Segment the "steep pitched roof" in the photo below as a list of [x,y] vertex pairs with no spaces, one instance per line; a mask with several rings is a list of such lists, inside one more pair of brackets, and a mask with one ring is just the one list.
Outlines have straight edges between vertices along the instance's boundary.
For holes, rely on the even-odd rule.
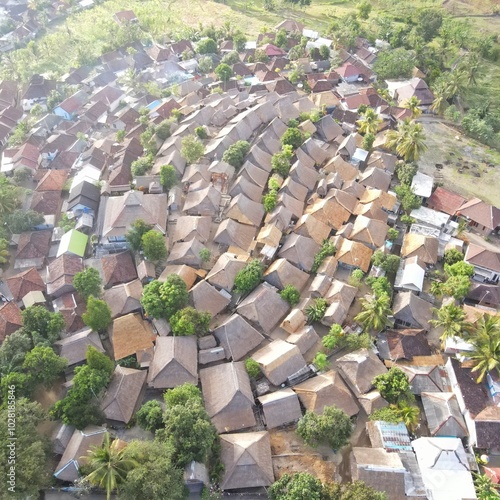
[[242,255],[237,255],[226,252],[220,256],[215,264],[205,278],[210,284],[223,289],[229,292],[231,291],[234,285],[234,280],[237,273],[245,267],[248,260],[248,256]]
[[131,253],[127,251],[116,254],[105,255],[101,259],[101,266],[103,274],[103,287],[111,287],[118,284],[131,282],[137,278],[137,270],[133,259]]
[[286,259],[304,271],[310,271],[314,262],[314,257],[321,247],[312,239],[295,233],[291,233],[286,238],[278,254],[278,256]]
[[17,251],[16,255],[16,259],[34,259],[45,258],[49,252],[51,237],[51,231],[44,230],[46,231],[38,231],[22,233],[19,239]]
[[130,421],[138,405],[147,376],[147,371],[123,367],[118,365],[115,369],[110,382],[106,390],[101,406],[103,412],[107,419],[122,422],[126,424]]
[[283,258],[279,258],[272,263],[265,272],[263,279],[270,284],[281,290],[287,285],[292,285],[298,289],[299,291],[303,289],[309,279],[309,275],[296,267],[287,260]]
[[215,316],[225,309],[230,304],[231,296],[226,292],[221,292],[204,280],[202,280],[193,287],[190,291],[190,298],[195,308],[199,311],[204,311],[208,312],[213,316]]
[[54,343],[58,348],[60,356],[68,360],[68,367],[85,361],[86,357],[87,348],[91,346],[103,353],[105,352],[98,333],[93,331],[89,328],[85,328],[80,331],[75,333],[68,337]]
[[[401,359],[412,360],[413,356],[430,356],[432,353],[425,334],[425,330],[417,329],[403,329],[399,330],[388,330],[380,337],[385,337],[385,341],[388,349],[389,359],[397,360]],[[380,339],[376,344],[380,346]]]
[[433,236],[429,236],[421,234],[407,233],[404,237],[401,255],[404,257],[409,257],[418,256],[421,260],[427,264],[434,264],[437,262],[439,242],[438,239]]
[[182,216],[177,219],[173,240],[174,242],[181,241],[188,241],[195,238],[202,243],[204,243],[209,240],[212,224],[212,219],[208,216]]
[[268,486],[274,482],[274,476],[271,453],[270,438],[268,432],[263,431],[259,432],[252,432],[221,435],[221,459],[224,466],[224,475],[221,482],[221,489],[227,490]]
[[367,272],[369,268],[373,250],[363,244],[356,241],[352,241],[344,238],[336,254],[336,257],[338,261],[350,266],[358,267],[365,272]]
[[470,243],[467,248],[464,260],[468,263],[477,266],[496,272],[500,272],[500,253],[494,252],[490,250],[475,244]]
[[338,373],[334,369],[311,378],[293,387],[293,389],[298,395],[301,402],[308,411],[312,411],[316,413],[321,414],[326,406],[335,406],[346,412],[350,417],[355,415],[359,412],[359,408],[354,398]]
[[233,198],[226,212],[226,216],[244,224],[248,224],[252,226],[259,226],[264,216],[265,212],[262,203],[253,201],[242,193],[240,193]]
[[19,301],[28,293],[32,291],[45,291],[45,284],[36,268],[31,268],[13,276],[6,278],[5,281],[12,295],[14,301]]
[[477,198],[474,198],[466,202],[456,211],[457,215],[462,215],[479,224],[493,231],[500,225],[500,209],[494,206],[492,206]]
[[239,223],[232,219],[226,217],[219,225],[213,241],[222,245],[239,247],[243,250],[247,250],[250,246],[255,236],[257,230],[256,227]]
[[427,201],[427,206],[435,210],[440,211],[446,213],[453,216],[466,201],[465,198],[442,187],[437,187]]
[[432,304],[424,300],[410,291],[406,292],[400,292],[396,294],[393,305],[393,312],[396,319],[400,319],[406,322],[410,322],[415,323],[422,328],[427,330],[429,325],[429,321],[432,317]]
[[[253,411],[254,400],[249,378],[243,362],[233,362],[218,365],[200,370],[200,378],[205,406],[207,411],[219,433],[232,431],[254,426],[256,422]],[[224,387],[224,391],[220,391],[221,387]]]
[[152,362],[149,368],[148,381],[148,386],[158,389],[172,388],[185,383],[191,383],[196,385],[198,381],[198,375],[197,371],[198,363],[198,355],[196,338],[192,337],[169,337],[158,337],[156,341],[156,345]]
[[140,299],[142,295],[143,288],[140,280],[137,279],[128,283],[120,284],[105,290],[102,298],[109,304],[111,312],[112,318],[134,312],[139,311],[141,307]]
[[366,217],[362,215],[358,215],[355,221],[349,237],[352,240],[364,243],[374,248],[378,248],[384,244],[385,239],[388,229],[388,225],[384,222]]
[[17,330],[22,326],[22,322],[21,311],[19,307],[13,302],[8,302],[0,307],[0,345],[5,339],[5,338]]
[[298,398],[295,392],[290,388],[285,388],[259,397],[258,399],[262,407],[263,412],[267,429],[271,429],[290,422],[294,422],[298,420],[302,417],[302,412]]
[[476,439],[476,446],[479,448],[500,448],[500,407],[493,405],[487,407],[483,410],[475,417]]
[[55,295],[66,285],[70,286],[74,290],[72,286],[74,275],[84,270],[82,257],[70,254],[63,254],[52,261],[47,268],[46,280],[47,286],[47,293],[50,295]]
[[141,319],[140,315],[136,314],[128,314],[114,320],[113,323],[111,339],[114,353],[114,359],[118,360],[136,353],[137,351],[153,347],[153,342],[156,338],[150,325],[147,321]]
[[468,436],[467,427],[463,417],[455,394],[451,392],[422,392],[421,397],[429,429],[432,436],[441,436],[446,437],[450,436],[463,438]]
[[65,184],[68,176],[68,172],[64,170],[54,170],[52,169],[47,171],[39,182],[36,188],[36,191],[61,191]]

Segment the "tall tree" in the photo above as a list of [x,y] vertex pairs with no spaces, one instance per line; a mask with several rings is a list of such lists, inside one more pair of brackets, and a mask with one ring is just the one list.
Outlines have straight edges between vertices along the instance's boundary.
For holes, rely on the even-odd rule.
[[389,148],[395,150],[398,155],[406,161],[414,161],[418,160],[422,153],[426,151],[427,147],[425,143],[425,136],[422,124],[416,123],[410,120],[406,119],[398,125],[397,130],[391,130],[386,133],[386,140],[385,145]]
[[464,310],[460,307],[454,304],[450,304],[439,308],[433,308],[433,312],[437,318],[429,321],[435,327],[443,327],[443,332],[440,338],[441,339],[443,350],[447,339],[455,337],[461,337],[470,330],[470,326],[466,321],[466,315]]
[[363,135],[370,134],[375,135],[378,133],[379,127],[382,121],[379,116],[373,108],[368,108],[361,114],[361,118],[357,121],[359,133]]
[[472,353],[467,353],[467,357],[470,358],[474,365],[471,372],[479,372],[477,383],[482,382],[485,376],[491,371],[496,370],[497,374],[500,375],[500,317],[485,314],[477,321],[471,338],[471,342],[473,349]]
[[23,368],[32,378],[37,383],[43,383],[48,389],[54,381],[67,367],[67,360],[57,355],[51,347],[37,346],[28,353],[23,363]]
[[111,311],[108,305],[105,301],[97,299],[93,296],[90,296],[87,302],[87,310],[82,316],[83,322],[93,330],[97,332],[105,331],[112,321]]
[[92,447],[88,461],[88,467],[92,470],[86,477],[90,484],[100,487],[106,491],[107,500],[109,500],[113,491],[117,490],[125,480],[128,472],[139,464],[135,460],[126,455],[125,448],[121,448],[117,446],[118,440],[111,441],[110,434],[106,432],[102,446],[96,447]]
[[125,237],[129,243],[130,247],[134,252],[139,252],[142,248],[142,236],[153,228],[153,226],[145,223],[145,221],[141,219],[138,219],[132,223],[131,228],[126,234]]
[[411,118],[413,119],[417,118],[422,114],[422,110],[420,108],[421,102],[416,96],[412,96],[404,101],[402,104],[402,107],[411,111]]
[[32,340],[34,346],[44,343],[50,345],[55,342],[58,338],[65,325],[63,317],[60,313],[52,313],[42,306],[32,306],[27,308],[21,313],[23,322],[23,330]]
[[165,259],[167,255],[167,251],[165,241],[165,237],[160,233],[158,231],[150,230],[143,235],[141,240],[144,253],[144,256],[149,260],[155,262]]
[[98,270],[94,268],[90,267],[80,272],[76,273],[73,279],[73,285],[77,292],[86,300],[91,296],[98,298],[100,297],[102,290],[102,281]]
[[390,306],[390,297],[386,294],[382,294],[378,297],[374,297],[369,300],[365,299],[361,299],[362,309],[360,313],[353,319],[362,325],[364,331],[372,331],[379,332],[384,328],[390,324],[388,318],[392,313]]

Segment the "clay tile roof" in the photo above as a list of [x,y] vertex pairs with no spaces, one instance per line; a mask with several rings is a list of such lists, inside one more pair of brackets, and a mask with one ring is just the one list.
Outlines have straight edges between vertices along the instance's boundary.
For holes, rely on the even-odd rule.
[[388,330],[386,334],[389,351],[392,359],[404,359],[411,360],[415,356],[430,356],[432,353],[425,334],[425,331],[420,329],[402,329],[400,330]]
[[155,339],[151,325],[146,321],[142,320],[139,314],[129,314],[113,320],[113,324],[112,341],[114,353],[114,359],[118,360],[136,353],[139,350],[151,348]]
[[4,341],[7,336],[18,330],[22,325],[21,309],[13,302],[8,302],[0,308],[0,344]]
[[436,237],[411,233],[407,233],[404,238],[401,254],[402,256],[407,258],[409,257],[418,256],[421,260],[427,264],[434,264],[437,262],[439,241]]
[[13,276],[5,279],[6,282],[15,302],[20,300],[28,293],[32,291],[45,291],[45,284],[38,271],[34,267]]
[[478,245],[473,244],[469,244],[465,256],[465,261],[470,264],[485,268],[496,272],[500,272],[500,253],[494,252]]
[[48,256],[51,238],[51,231],[33,231],[35,232],[22,233],[19,239],[17,251],[16,255],[16,259],[34,259],[43,258]]
[[103,287],[111,287],[118,284],[131,282],[137,278],[137,273],[135,264],[131,254],[129,251],[116,254],[113,254],[102,257],[101,263],[103,274]]
[[496,207],[489,205],[478,198],[474,198],[461,206],[457,212],[458,215],[464,216],[475,222],[476,222],[489,229],[493,230],[500,226],[500,209]]
[[36,211],[45,215],[51,215],[58,214],[59,210],[59,206],[61,202],[61,191],[34,191],[31,203],[30,208]]
[[435,210],[440,211],[446,213],[453,216],[466,201],[465,198],[457,194],[447,190],[441,187],[437,187],[430,197],[427,201],[427,206]]
[[61,191],[65,184],[68,176],[68,172],[64,170],[54,170],[52,169],[47,171],[36,187],[36,191]]

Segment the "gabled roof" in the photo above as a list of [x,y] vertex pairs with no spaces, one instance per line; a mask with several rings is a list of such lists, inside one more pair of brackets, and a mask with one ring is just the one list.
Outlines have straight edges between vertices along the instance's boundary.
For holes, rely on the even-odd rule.
[[431,366],[420,366],[414,365],[398,364],[398,366],[407,376],[409,380],[412,393],[419,395],[421,392],[439,392],[443,390],[443,385],[439,367],[437,365]]
[[359,182],[363,185],[367,187],[372,187],[387,192],[389,188],[391,180],[391,174],[379,168],[375,167],[371,167],[366,169],[360,177]]
[[447,190],[441,187],[437,187],[427,201],[427,206],[436,210],[446,213],[453,216],[466,201],[465,198],[453,192]]
[[274,481],[274,475],[272,461],[270,441],[270,437],[268,432],[260,431],[262,432],[252,432],[221,435],[221,459],[224,466],[224,475],[221,482],[221,489],[228,490],[246,488],[264,487],[271,485]]
[[364,243],[374,248],[378,248],[384,244],[385,239],[388,229],[388,225],[384,222],[366,217],[362,215],[358,215],[355,221],[349,237],[352,240]]
[[292,285],[298,289],[299,291],[303,289],[310,276],[305,272],[299,269],[283,258],[281,258],[274,261],[265,272],[263,279],[270,284],[281,290],[287,285]]
[[283,245],[278,254],[279,257],[285,258],[300,269],[306,271],[310,271],[313,265],[314,257],[321,247],[312,239],[295,233],[291,233],[286,237]]
[[48,256],[52,232],[47,230],[43,231],[38,231],[22,233],[19,239],[16,255],[16,259],[39,259]]
[[421,260],[427,264],[434,264],[437,262],[439,241],[436,237],[413,233],[407,233],[404,237],[401,253],[402,257],[409,257],[418,256]]
[[102,298],[109,304],[111,312],[112,318],[120,316],[141,310],[141,306],[140,299],[142,295],[143,288],[140,280],[136,279],[133,282],[127,283],[117,285],[105,290]]
[[87,244],[89,237],[85,234],[75,229],[71,229],[62,236],[58,249],[57,253],[57,257],[58,257],[66,253],[70,253],[82,257],[85,255]]
[[245,194],[240,193],[233,198],[226,212],[225,216],[231,218],[241,223],[253,226],[259,226],[264,216],[265,212],[262,203],[254,201],[244,195]]
[[249,257],[242,255],[237,255],[226,252],[221,255],[206,277],[206,280],[211,284],[217,287],[224,289],[229,292],[231,291],[234,285],[234,280],[237,273],[245,267]]
[[141,319],[140,314],[128,314],[114,320],[113,323],[111,339],[114,353],[114,359],[118,360],[136,353],[137,351],[153,347],[153,341],[157,339],[153,332],[151,325],[146,321]]
[[32,197],[30,208],[44,215],[55,215],[59,213],[59,209],[61,202],[61,191],[34,191]]
[[414,356],[430,356],[432,353],[425,334],[425,330],[417,329],[401,329],[399,330],[388,330],[379,336],[377,343],[380,353],[383,359],[399,360],[404,359],[411,361]]
[[456,437],[463,438],[468,436],[467,427],[459,407],[456,395],[452,392],[421,392],[422,402],[431,436]]
[[225,291],[221,292],[204,280],[202,280],[195,285],[189,292],[191,300],[195,309],[201,312],[202,311],[208,312],[213,316],[215,316],[225,309],[229,304],[231,300],[230,294]]
[[167,217],[167,194],[145,194],[140,191],[130,191],[122,196],[112,196],[107,199],[106,209],[103,226],[102,235],[107,236],[124,235],[130,228],[132,223],[138,219],[142,219],[146,224],[155,225],[158,229],[165,233]]
[[293,231],[294,233],[311,238],[320,246],[326,238],[327,239],[331,231],[331,227],[324,222],[320,220],[315,218],[312,214],[304,214],[297,222]]
[[64,170],[54,170],[52,169],[47,171],[39,182],[36,188],[36,191],[61,191],[65,184],[68,176],[68,172]]
[[406,292],[401,292],[397,293],[393,303],[393,311],[394,317],[418,327],[428,330],[429,328],[429,322],[432,317],[432,304],[431,304],[410,291]]
[[73,289],[72,284],[74,275],[84,270],[82,257],[70,254],[64,254],[52,261],[47,268],[46,282],[47,284],[47,293],[50,295],[56,295],[65,285],[69,285]]
[[148,385],[156,389],[161,389],[172,388],[185,383],[198,384],[198,355],[197,342],[195,337],[158,337],[156,341],[156,345],[153,358],[149,368],[148,381]]
[[494,206],[492,206],[477,198],[474,198],[466,202],[455,212],[459,215],[466,217],[472,221],[477,223],[491,230],[495,230],[500,224],[500,209]]
[[22,322],[21,311],[19,307],[13,302],[8,302],[0,307],[0,345],[5,339],[5,338],[17,330],[22,326]]
[[91,346],[103,353],[105,352],[98,333],[93,331],[89,328],[85,328],[78,332],[76,332],[70,336],[56,342],[55,343],[59,350],[59,356],[68,359],[68,367],[85,361],[86,357],[87,348]]
[[240,248],[243,250],[247,250],[250,246],[255,236],[257,230],[256,227],[239,223],[232,219],[226,217],[219,225],[213,241],[220,244],[228,246],[235,246]]
[[[249,378],[243,362],[230,362],[203,369],[199,372],[205,406],[207,411],[219,433],[228,432],[254,426],[256,422],[253,411],[254,400]],[[220,391],[223,386],[225,391]]]
[[261,334],[246,321],[243,317],[238,314],[234,314],[214,330],[213,334],[217,339],[226,352],[226,358],[234,361],[238,361],[247,355],[251,351],[260,345],[264,338]]
[[75,429],[72,436],[54,473],[55,477],[63,481],[74,482],[80,477],[80,467],[88,462],[87,458],[89,450],[94,446],[98,447],[102,445],[106,428],[98,427],[91,425],[82,430]]
[[134,261],[130,252],[127,251],[116,254],[105,255],[101,259],[101,266],[103,274],[103,285],[105,288],[114,286],[115,285],[123,283],[127,283],[137,279],[137,273]]
[[14,301],[16,302],[20,300],[28,293],[34,291],[38,291],[45,292],[45,284],[38,271],[34,267],[13,276],[6,278],[5,281]]
[[302,417],[302,412],[298,398],[294,391],[290,388],[285,388],[259,397],[258,399],[262,407],[263,412],[267,429],[271,429],[290,422],[294,422],[298,420]]
[[464,260],[468,263],[473,265],[487,269],[496,273],[500,273],[500,253],[494,252],[490,250],[475,244],[470,243],[467,248]]
[[327,224],[331,227],[337,230],[349,219],[351,212],[341,205],[339,201],[335,198],[317,199],[312,205],[307,206],[305,213],[310,214],[316,219],[321,221]]
[[334,369],[311,378],[293,387],[293,389],[298,395],[301,402],[306,410],[321,414],[326,406],[335,406],[341,409],[351,417],[355,415],[359,412],[359,408],[354,398],[338,373]]
[[337,260],[349,266],[358,267],[365,272],[367,272],[369,268],[373,250],[363,244],[356,241],[352,241],[344,238],[336,254]]
[[212,218],[209,216],[182,216],[177,219],[174,233],[173,242],[182,241],[188,241],[195,238],[202,243],[204,243],[209,240],[212,224]]
[[279,385],[286,381],[291,376],[306,366],[305,361],[298,347],[280,339],[277,339],[257,351],[251,356],[260,366],[262,371],[271,383],[275,385]]
[[140,403],[140,399],[147,376],[147,371],[123,367],[118,365],[115,369],[110,382],[106,390],[101,406],[103,412],[107,419],[122,422],[126,424],[130,421],[133,416],[136,409]]
[[337,362],[337,366],[340,373],[348,385],[356,396],[366,393],[373,387],[372,382],[374,378],[378,375],[387,373],[387,369],[377,356],[370,350],[366,349],[362,349],[342,356]]
[[221,193],[217,189],[210,185],[205,188],[195,191],[189,191],[186,197],[184,204],[183,211],[186,212],[198,215],[215,215],[218,211],[221,198]]

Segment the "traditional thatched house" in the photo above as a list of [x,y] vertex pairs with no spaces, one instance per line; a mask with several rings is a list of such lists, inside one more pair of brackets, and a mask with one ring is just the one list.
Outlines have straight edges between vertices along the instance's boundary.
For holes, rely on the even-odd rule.
[[426,301],[409,291],[410,292],[400,292],[396,294],[393,305],[393,313],[396,325],[400,327],[409,328],[414,328],[428,330],[429,328],[429,322],[432,317],[432,304]]
[[221,199],[221,192],[211,185],[210,185],[202,189],[195,191],[190,190],[187,195],[184,204],[183,211],[190,215],[213,216],[217,215]]
[[186,265],[197,268],[201,267],[202,263],[200,256],[200,251],[206,247],[201,242],[196,239],[192,239],[184,242],[176,242],[173,246],[167,260],[168,264]]
[[239,223],[232,219],[226,217],[219,225],[213,241],[220,244],[228,247],[235,246],[247,251],[250,246],[256,234],[256,227]]
[[362,215],[358,215],[355,221],[351,232],[349,238],[354,241],[362,243],[375,250],[383,246],[388,229],[388,225],[384,222],[368,218]]
[[292,334],[302,329],[306,326],[307,322],[307,318],[303,311],[298,307],[291,310],[287,316],[285,317],[280,325],[280,327],[289,333]]
[[136,411],[141,404],[147,375],[146,371],[123,367],[118,365],[115,369],[100,406],[107,419],[128,424]]
[[246,266],[249,257],[245,255],[237,255],[226,252],[221,255],[206,277],[206,280],[212,285],[230,292],[234,285],[234,281],[236,274]]
[[305,361],[298,347],[282,340],[278,339],[272,342],[253,354],[252,358],[260,365],[262,371],[271,383],[275,385],[279,385],[287,380],[291,376],[306,367]]
[[301,354],[305,356],[305,355],[310,349],[315,348],[320,345],[320,338],[316,331],[312,325],[307,325],[297,330],[287,337],[286,341],[298,347]]
[[187,337],[170,336],[166,337],[157,337],[153,359],[150,365],[148,375],[148,386],[157,389],[163,389],[172,388],[187,383],[197,385],[198,381],[198,360],[197,343],[195,337]]
[[366,349],[362,349],[345,355],[338,359],[337,364],[338,370],[347,384],[356,396],[367,393],[373,387],[372,382],[374,378],[378,375],[386,373],[387,369],[377,356],[370,350]]
[[362,481],[369,486],[381,492],[385,493],[387,500],[400,500],[406,498],[405,489],[408,473],[405,468],[398,453],[391,453],[382,448],[366,448],[356,447],[352,449],[351,460],[351,475],[353,481]]
[[432,265],[437,262],[438,254],[439,240],[433,236],[428,236],[421,234],[407,233],[404,237],[401,255],[406,258],[417,256],[420,259],[425,263]]
[[232,197],[242,194],[255,202],[260,202],[262,198],[264,187],[256,184],[243,175],[239,175],[228,193]]
[[159,277],[157,281],[164,282],[170,274],[176,274],[180,276],[186,284],[188,291],[194,284],[199,276],[199,271],[189,266],[185,265],[167,265],[166,267]]
[[323,325],[330,326],[335,323],[342,324],[346,318],[350,307],[357,293],[357,288],[338,280],[334,280],[330,288],[324,296],[330,305],[328,307],[321,321]]
[[128,314],[113,320],[111,339],[115,361],[137,353],[138,351],[154,347],[153,343],[156,339],[151,326],[149,322],[143,320],[139,314]]
[[142,307],[140,301],[143,289],[141,281],[137,279],[132,282],[118,285],[104,291],[103,298],[110,307],[112,316],[114,318],[141,310]]
[[264,207],[260,201],[258,202],[252,200],[243,194],[239,194],[233,198],[225,214],[226,217],[233,219],[241,223],[253,226],[259,227],[265,214]]
[[283,245],[279,251],[278,256],[286,259],[303,271],[310,271],[314,262],[314,257],[320,249],[319,245],[312,239],[304,236],[293,233],[291,233],[286,238]]
[[226,358],[234,361],[238,361],[243,358],[251,351],[260,345],[265,338],[238,314],[234,314],[214,330],[213,334],[217,339],[220,345],[223,347],[226,354]]
[[[200,370],[200,378],[206,410],[216,428],[219,433],[229,432],[254,426],[256,422],[253,410],[254,401],[248,373],[243,362],[221,364]],[[220,391],[223,386],[225,391]]]
[[259,397],[258,400],[262,408],[267,429],[275,428],[288,423],[295,422],[302,417],[302,413],[298,397],[291,388],[286,388]]
[[464,438],[468,436],[467,426],[463,417],[455,394],[451,392],[421,392],[421,396],[428,427],[432,437],[455,437]]
[[101,352],[105,352],[98,333],[94,332],[89,328],[84,329],[75,333],[70,336],[58,341],[54,344],[60,356],[67,359],[69,368],[71,368],[82,363],[86,360],[87,347],[91,346]]
[[231,301],[231,295],[224,290],[218,290],[203,279],[190,289],[190,300],[196,310],[209,312],[213,316],[215,316],[225,309]]
[[264,280],[277,288],[281,290],[287,285],[292,285],[298,289],[299,291],[303,289],[310,276],[306,272],[302,271],[283,258],[281,258],[274,261],[264,273]]
[[344,238],[341,244],[337,251],[336,256],[338,262],[349,268],[359,268],[366,273],[370,266],[371,258],[373,254],[373,250],[367,246],[356,241],[352,241]]
[[270,438],[268,432],[260,431],[262,432],[252,432],[221,435],[221,459],[224,466],[224,474],[220,485],[223,490],[230,490],[263,487],[270,486],[274,481],[274,476],[271,453]]
[[316,244],[321,245],[325,239],[329,237],[332,228],[325,223],[320,220],[316,219],[313,215],[309,214],[304,214],[297,222],[293,231],[297,234],[313,239]]
[[308,410],[316,413],[321,414],[326,406],[335,406],[341,409],[351,417],[355,415],[359,412],[359,407],[351,393],[338,373],[334,369],[327,372],[311,378],[293,387],[293,389],[297,394],[303,406]]
[[305,213],[310,214],[316,219],[334,229],[338,231],[343,224],[347,222],[351,214],[351,212],[341,205],[336,198],[326,198],[324,199],[318,199],[311,205],[307,206]]
[[387,192],[389,188],[392,177],[390,173],[376,167],[372,167],[366,169],[360,177],[359,182],[363,185],[367,187],[372,187]]
[[182,241],[186,242],[195,239],[202,243],[206,243],[209,239],[212,225],[212,220],[210,216],[182,216],[177,219],[177,221],[172,242]]
[[276,326],[289,309],[288,303],[281,298],[276,288],[266,283],[262,283],[243,300],[237,308],[237,312],[251,322],[260,328],[266,333],[270,333]]

